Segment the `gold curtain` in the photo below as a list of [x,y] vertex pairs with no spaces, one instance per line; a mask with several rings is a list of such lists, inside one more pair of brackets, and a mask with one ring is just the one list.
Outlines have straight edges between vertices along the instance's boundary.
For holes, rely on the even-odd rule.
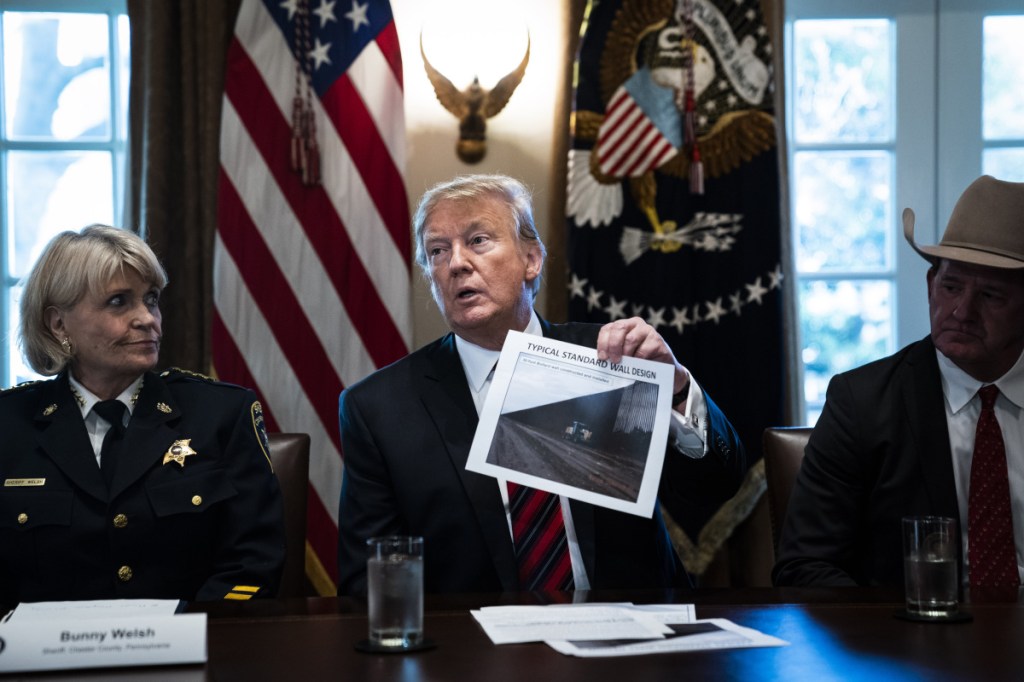
[[785,376],[784,395],[780,397],[785,407],[786,425],[803,425],[805,420],[800,408],[800,354],[798,340],[798,319],[796,297],[796,273],[793,255],[793,241],[790,217],[790,180],[788,164],[788,140],[786,134],[786,123],[784,63],[785,45],[784,40],[785,0],[761,0],[763,12],[770,32],[774,48],[773,59],[775,93],[774,99],[776,130],[778,149],[782,270],[784,274],[783,286],[781,290],[783,298],[783,323],[785,362]]
[[128,13],[131,25],[131,81],[129,95],[130,183],[127,214],[131,227],[145,236],[168,271],[170,283],[162,299],[164,333],[161,365],[206,371],[210,361],[210,316],[212,305],[212,251],[216,222],[219,163],[219,132],[225,58],[240,0],[178,0],[174,1],[128,0]]

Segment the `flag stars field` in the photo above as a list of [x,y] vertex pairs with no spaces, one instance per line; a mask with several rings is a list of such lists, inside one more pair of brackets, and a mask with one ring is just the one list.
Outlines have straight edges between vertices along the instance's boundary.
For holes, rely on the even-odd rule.
[[[780,264],[774,270],[758,277],[728,295],[728,311],[723,305],[723,297],[680,308],[672,306],[672,322],[666,321],[667,307],[658,308],[625,300],[619,300],[609,293],[607,306],[602,303],[606,293],[588,285],[588,278],[581,278],[575,273],[570,273],[570,280],[567,286],[571,298],[585,299],[588,310],[601,310],[607,314],[609,322],[624,318],[626,306],[630,306],[632,316],[642,317],[655,328],[673,328],[681,336],[685,328],[703,322],[719,323],[722,318],[729,315],[741,316],[744,308],[752,304],[763,305],[765,295],[780,288],[783,277]],[[706,312],[701,316],[699,312],[702,306]],[[766,276],[768,281],[767,286],[763,283]]]
[[309,51],[308,55],[314,62],[314,70],[318,69],[325,64],[330,65],[331,61],[327,54],[331,46],[331,43],[322,44],[318,38],[316,38],[314,48]]
[[352,5],[352,9],[344,15],[348,19],[352,22],[352,29],[353,33],[357,32],[362,25],[371,25],[367,16],[369,3],[360,4],[357,0],[353,0]]
[[324,28],[329,21],[338,21],[334,15],[334,7],[336,4],[336,0],[321,0],[321,2],[317,9],[313,10],[313,14],[319,17],[320,21],[320,27]]

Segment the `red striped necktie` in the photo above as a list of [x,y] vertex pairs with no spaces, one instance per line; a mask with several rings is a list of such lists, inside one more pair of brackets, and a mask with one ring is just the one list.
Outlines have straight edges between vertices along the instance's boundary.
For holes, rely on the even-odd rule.
[[1017,586],[1019,582],[1010,498],[1005,446],[993,407],[999,391],[995,385],[989,385],[979,390],[982,406],[977,426],[974,452],[971,466],[968,508],[968,545],[970,586],[975,587],[1004,587]]
[[519,572],[520,588],[529,591],[547,591],[570,590],[574,588],[573,574],[559,496],[543,491],[509,482],[508,489],[514,543]]

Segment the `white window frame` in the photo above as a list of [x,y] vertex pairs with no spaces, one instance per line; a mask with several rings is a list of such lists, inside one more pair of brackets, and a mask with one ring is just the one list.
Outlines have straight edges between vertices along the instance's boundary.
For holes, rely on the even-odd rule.
[[[123,85],[117,66],[121,53],[118,37],[118,25],[121,17],[127,14],[126,0],[0,0],[0,37],[2,33],[5,12],[107,14],[110,63],[110,84],[111,138],[106,141],[74,141],[8,140],[6,136],[6,109],[0,88],[0,338],[7,339],[7,343],[0,343],[0,386],[8,386],[13,379],[10,375],[11,357],[20,352],[17,341],[17,330],[10,328],[11,314],[8,292],[19,284],[19,279],[12,275],[8,266],[10,242],[8,228],[9,210],[7,177],[8,169],[8,153],[14,151],[98,151],[112,153],[112,197],[115,225],[123,225],[127,166],[127,121],[123,111],[117,106]],[[0,86],[4,76],[3,50],[0,50]]]
[[[895,134],[889,145],[862,144],[801,144],[793,137],[793,116],[787,116],[789,168],[794,169],[794,155],[802,151],[845,149],[888,149],[893,155],[895,185],[888,223],[892,232],[889,242],[895,251],[890,272],[859,272],[796,273],[796,281],[889,279],[894,285],[893,311],[894,351],[928,334],[929,329],[926,284],[927,263],[905,243],[901,215],[905,206],[913,209],[916,217],[915,238],[920,243],[937,243],[954,205],[964,188],[982,173],[982,157],[985,144],[982,135],[982,23],[985,16],[996,14],[1024,15],[1024,4],[1017,0],[786,0],[785,49],[787,110],[792,112],[794,51],[793,22],[799,19],[889,19],[895,26],[894,60]],[[791,223],[796,230],[796,177],[790,176]],[[806,415],[801,375],[801,408]],[[797,348],[805,347],[801,338]]]

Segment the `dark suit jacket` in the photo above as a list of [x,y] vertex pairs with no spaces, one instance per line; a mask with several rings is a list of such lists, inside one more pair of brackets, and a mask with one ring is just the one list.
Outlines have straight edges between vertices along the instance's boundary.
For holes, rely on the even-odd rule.
[[929,337],[889,357],[834,377],[828,388],[824,410],[811,435],[789,505],[772,577],[777,585],[870,585],[903,586],[901,518],[910,515],[934,515],[959,518],[943,395],[935,348]]
[[[516,561],[499,487],[494,479],[465,469],[478,418],[452,333],[344,390],[340,400],[340,422],[345,464],[339,516],[339,594],[366,592],[366,538],[407,533],[425,537],[425,587],[428,592],[490,592],[518,590]],[[646,519],[572,500],[572,518],[592,588],[680,586],[688,583],[659,515]],[[716,508],[738,488],[744,471],[744,452],[733,429],[715,405],[708,400],[712,434],[709,454],[697,461],[672,450],[666,458],[660,494],[682,496],[691,508]],[[542,323],[545,336],[595,347],[599,325]]]
[[[109,491],[99,468],[80,411],[65,373],[54,379],[15,388],[0,395],[0,476],[6,485],[0,488],[0,602],[121,598],[172,598],[194,600],[271,596],[276,592],[284,557],[283,515],[279,488],[261,442],[262,418],[252,391],[173,370],[163,376],[147,373],[121,446],[115,478]],[[184,466],[162,460],[174,441],[187,439],[196,454],[185,458]]]

